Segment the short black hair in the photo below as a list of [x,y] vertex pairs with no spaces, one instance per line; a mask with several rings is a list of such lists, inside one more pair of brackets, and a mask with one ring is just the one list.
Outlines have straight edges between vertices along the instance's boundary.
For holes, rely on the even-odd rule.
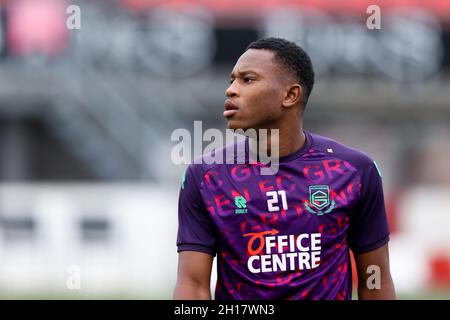
[[305,99],[304,103],[305,105],[312,91],[314,83],[314,72],[311,60],[308,54],[299,46],[295,43],[284,39],[278,38],[271,37],[260,39],[249,44],[246,50],[251,49],[263,49],[272,51],[275,55],[275,59],[280,63],[298,80],[300,85],[305,89]]

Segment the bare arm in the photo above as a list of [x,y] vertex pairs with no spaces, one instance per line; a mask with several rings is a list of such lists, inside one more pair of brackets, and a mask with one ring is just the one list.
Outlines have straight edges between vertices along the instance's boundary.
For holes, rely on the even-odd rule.
[[355,259],[358,276],[358,298],[361,300],[392,300],[396,299],[394,284],[390,273],[388,245],[387,244],[379,248],[370,252],[357,255],[355,253]]
[[210,282],[213,256],[205,253],[190,251],[181,251],[179,254],[177,280],[173,297],[176,300],[211,300]]

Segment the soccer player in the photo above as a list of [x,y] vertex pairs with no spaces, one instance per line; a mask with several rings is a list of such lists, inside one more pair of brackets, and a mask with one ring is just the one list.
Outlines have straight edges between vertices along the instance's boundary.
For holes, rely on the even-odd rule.
[[352,299],[352,282],[350,250],[354,253],[358,278],[358,299],[395,299],[395,291],[390,273],[388,248],[389,234],[385,209],[381,175],[375,162],[365,154],[331,139],[303,130],[303,115],[315,81],[310,57],[297,44],[278,38],[265,38],[251,43],[238,60],[231,74],[231,83],[227,90],[224,115],[230,129],[279,129],[279,169],[275,175],[261,175],[255,162],[228,164],[191,164],[187,169],[180,188],[177,243],[179,255],[177,281],[174,293],[174,299],[211,299],[210,280],[213,259],[217,254],[217,280],[214,299]]

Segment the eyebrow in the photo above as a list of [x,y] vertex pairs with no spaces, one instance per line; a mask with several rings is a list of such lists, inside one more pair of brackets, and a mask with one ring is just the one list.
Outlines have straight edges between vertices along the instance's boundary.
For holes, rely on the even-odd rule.
[[[241,71],[238,71],[236,72],[237,74],[243,76],[241,75],[253,74],[257,76],[259,76],[259,75],[256,71],[250,70],[245,70]],[[230,73],[230,78],[231,78],[235,77],[235,73],[233,72]]]

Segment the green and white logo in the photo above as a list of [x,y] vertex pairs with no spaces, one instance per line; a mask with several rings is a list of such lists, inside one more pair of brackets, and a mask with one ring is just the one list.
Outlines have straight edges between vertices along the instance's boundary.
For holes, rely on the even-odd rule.
[[236,210],[235,208],[235,214],[243,214],[247,213],[247,203],[246,199],[242,196],[235,196],[234,201],[237,208]]
[[329,186],[325,185],[314,185],[309,187],[309,204],[307,200],[304,203],[305,207],[310,213],[318,215],[323,215],[330,212],[334,209],[335,205],[335,200],[330,201],[329,190]]

